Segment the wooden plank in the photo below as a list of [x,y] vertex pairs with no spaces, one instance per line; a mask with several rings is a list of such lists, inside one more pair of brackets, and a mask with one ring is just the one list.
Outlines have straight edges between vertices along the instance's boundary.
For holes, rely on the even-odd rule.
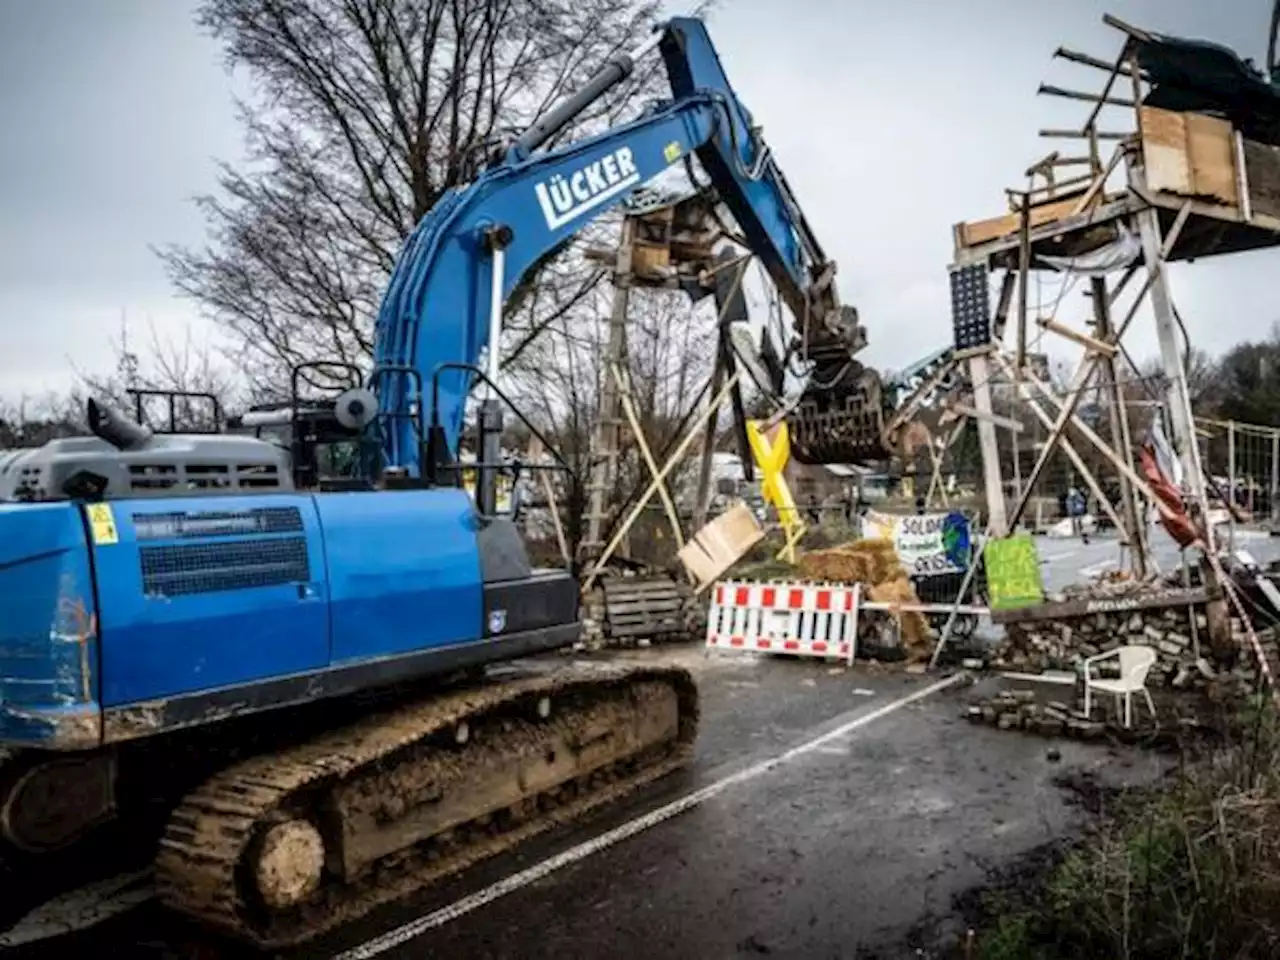
[[610,638],[636,637],[647,637],[684,632],[686,628],[682,620],[670,620],[666,621],[653,621],[643,624],[629,625],[610,628],[609,633]]
[[602,584],[606,597],[620,597],[627,594],[646,594],[676,592],[680,591],[680,585],[674,580],[667,578],[647,579],[631,578],[615,581],[606,581]]
[[[1094,207],[1074,216],[1055,220],[1033,227],[1031,239],[1034,247],[1039,242],[1061,238],[1069,240],[1093,230],[1105,228],[1153,203],[1160,203],[1158,195],[1145,190],[1140,197],[1132,193],[1114,193],[1105,198],[1102,206]],[[955,253],[955,265],[986,261],[992,263],[994,258],[1018,247],[1016,227],[1007,234],[973,244],[957,246]],[[957,240],[963,237],[965,224],[958,224],[954,230]]]
[[[1060,47],[1055,51],[1054,56],[1076,63],[1096,68],[1103,71],[1110,72],[1116,68],[1114,62],[1108,62],[1084,53]],[[1132,69],[1128,63],[1122,63],[1119,72],[1121,76],[1132,76]]]
[[623,601],[655,599],[681,596],[680,590],[674,585],[669,585],[664,589],[650,589],[605,591],[604,598],[606,603],[612,603]]
[[1151,190],[1191,196],[1194,184],[1187,147],[1186,115],[1170,111],[1144,106],[1139,110],[1144,165],[1147,184]]
[[1200,114],[1191,113],[1184,116],[1194,195],[1214,199],[1226,205],[1236,206],[1239,200],[1236,183],[1233,130],[1229,121]]
[[668,613],[681,610],[685,602],[677,597],[668,600],[648,601],[641,603],[609,604],[606,608],[606,615],[609,619],[651,615],[659,613]]
[[[1016,212],[984,220],[964,223],[960,225],[959,234],[963,246],[972,247],[998,238],[1012,235],[1019,231],[1021,222],[1021,212]],[[1031,206],[1029,214],[1029,223],[1032,228],[1046,224],[1071,214],[1083,190],[1066,198]]]
[[991,610],[992,623],[1001,624],[1029,622],[1087,616],[1102,613],[1123,613],[1156,608],[1174,608],[1208,603],[1211,598],[1209,590],[1204,587],[1187,589],[1154,589],[1126,595],[1086,597],[1007,610]]
[[1202,114],[1177,112],[1142,106],[1140,111],[1143,148],[1147,185],[1152,190],[1215,201],[1223,205],[1236,206],[1239,200],[1234,155],[1233,131],[1229,122]]
[[1245,139],[1243,146],[1250,202],[1254,213],[1274,217],[1280,217],[1280,148]]

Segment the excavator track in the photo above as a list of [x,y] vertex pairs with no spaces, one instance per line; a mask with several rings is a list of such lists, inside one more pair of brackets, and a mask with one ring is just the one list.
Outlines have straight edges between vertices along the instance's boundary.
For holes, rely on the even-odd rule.
[[579,818],[690,762],[698,725],[698,696],[692,675],[680,668],[579,664],[538,674],[493,682],[377,714],[278,754],[257,756],[221,771],[183,799],[171,815],[156,858],[156,889],[164,905],[259,948],[294,947],[362,916],[378,906],[424,888],[553,827]]

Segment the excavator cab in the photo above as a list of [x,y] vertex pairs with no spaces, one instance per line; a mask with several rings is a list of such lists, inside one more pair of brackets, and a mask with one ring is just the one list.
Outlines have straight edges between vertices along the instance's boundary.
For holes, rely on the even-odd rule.
[[261,403],[228,420],[228,432],[252,435],[288,451],[295,490],[369,489],[377,449],[367,429],[376,412],[376,398],[361,385],[362,373],[358,366],[340,361],[323,360],[298,364],[292,368],[289,401]]

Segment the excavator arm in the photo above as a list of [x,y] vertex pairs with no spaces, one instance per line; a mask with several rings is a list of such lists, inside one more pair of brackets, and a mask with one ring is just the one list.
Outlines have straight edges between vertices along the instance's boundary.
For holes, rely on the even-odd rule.
[[[516,140],[499,160],[472,183],[447,192],[418,225],[401,252],[378,313],[372,384],[378,399],[383,465],[415,477],[422,470],[427,410],[446,450],[455,452],[477,361],[489,346],[486,376],[495,381],[503,307],[529,268],[644,183],[695,153],[721,199],[733,214],[751,250],[762,260],[795,318],[798,348],[811,362],[826,408],[802,401],[801,408],[820,417],[847,402],[848,386],[865,373],[852,357],[865,341],[854,310],[839,303],[834,283],[834,264],[827,260],[750,115],[731,88],[702,21],[676,17],[633,53],[616,56],[589,82]],[[557,132],[634,70],[637,62],[656,47],[661,50],[674,96],[634,121],[553,150],[539,150]],[[803,451],[811,434],[801,423],[792,443]],[[817,432],[833,433],[825,421]]]

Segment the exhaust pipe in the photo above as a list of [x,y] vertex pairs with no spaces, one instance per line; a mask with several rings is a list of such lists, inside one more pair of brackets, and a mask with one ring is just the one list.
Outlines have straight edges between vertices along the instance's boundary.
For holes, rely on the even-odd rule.
[[153,436],[152,431],[92,398],[87,401],[87,415],[89,428],[94,435],[122,451],[135,451],[147,447]]

